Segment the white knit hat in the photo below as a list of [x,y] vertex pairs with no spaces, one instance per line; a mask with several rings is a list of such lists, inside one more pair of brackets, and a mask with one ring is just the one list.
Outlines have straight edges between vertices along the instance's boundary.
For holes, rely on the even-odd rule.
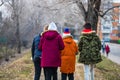
[[52,21],[49,25],[48,30],[57,30],[57,27],[55,23],[53,22]]

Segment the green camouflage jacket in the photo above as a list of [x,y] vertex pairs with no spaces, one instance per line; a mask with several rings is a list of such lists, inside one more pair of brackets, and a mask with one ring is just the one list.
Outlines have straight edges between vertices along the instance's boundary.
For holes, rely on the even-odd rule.
[[100,50],[101,50],[101,42],[99,38],[96,34],[95,31],[84,32],[83,30],[81,37],[80,35],[80,39],[78,43],[78,48],[80,53],[79,57],[78,62],[86,64],[95,64],[102,61]]

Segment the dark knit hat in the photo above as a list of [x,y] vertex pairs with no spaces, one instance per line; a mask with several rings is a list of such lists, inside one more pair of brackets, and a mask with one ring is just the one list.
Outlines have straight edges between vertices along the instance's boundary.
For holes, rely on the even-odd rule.
[[86,29],[91,29],[92,28],[90,23],[85,23],[83,27]]

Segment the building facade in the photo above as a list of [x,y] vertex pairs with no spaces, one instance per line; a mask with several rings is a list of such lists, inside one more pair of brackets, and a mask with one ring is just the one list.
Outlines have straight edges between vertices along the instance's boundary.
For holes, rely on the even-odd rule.
[[[110,38],[111,36],[111,41],[115,41],[120,40],[120,7],[117,7],[113,9],[112,12],[113,13],[112,18],[112,30],[111,35]],[[113,2],[113,6],[120,6],[120,2]]]
[[[119,39],[120,41],[120,7],[117,7],[113,9],[108,12],[104,17],[105,18],[100,18],[98,24],[98,32],[97,30],[99,37],[100,35],[101,40],[109,41],[114,42],[118,41]],[[101,9],[104,11],[112,7],[116,6],[120,6],[120,2],[115,2],[112,0],[107,0],[109,1],[106,0],[102,5]]]

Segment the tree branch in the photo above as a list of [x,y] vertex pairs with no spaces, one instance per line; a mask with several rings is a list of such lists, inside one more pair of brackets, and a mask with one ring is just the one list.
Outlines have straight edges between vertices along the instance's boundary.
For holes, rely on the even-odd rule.
[[1,2],[0,6],[1,6],[5,3],[3,2],[5,1],[1,0]]
[[110,8],[103,13],[100,14],[99,12],[99,16],[104,17],[102,16],[106,15],[106,13],[115,8],[120,7],[120,5],[116,6]]
[[13,7],[12,2],[11,4],[9,0],[8,3],[8,4]]
[[[38,8],[44,8],[50,10],[50,11],[57,11],[58,10],[64,9],[66,7],[73,4],[75,2],[69,1],[67,4],[65,4],[66,2],[65,1],[57,2],[56,5],[50,5],[50,6],[41,6],[41,5],[36,5],[36,4],[33,4],[35,7],[38,7]],[[58,4],[59,6],[64,5],[64,6],[61,7],[58,7]],[[64,4],[65,4],[65,5]]]
[[76,1],[76,3],[78,7],[81,11],[84,18],[84,20],[87,14],[87,11],[86,11],[84,6],[82,2],[77,0]]

